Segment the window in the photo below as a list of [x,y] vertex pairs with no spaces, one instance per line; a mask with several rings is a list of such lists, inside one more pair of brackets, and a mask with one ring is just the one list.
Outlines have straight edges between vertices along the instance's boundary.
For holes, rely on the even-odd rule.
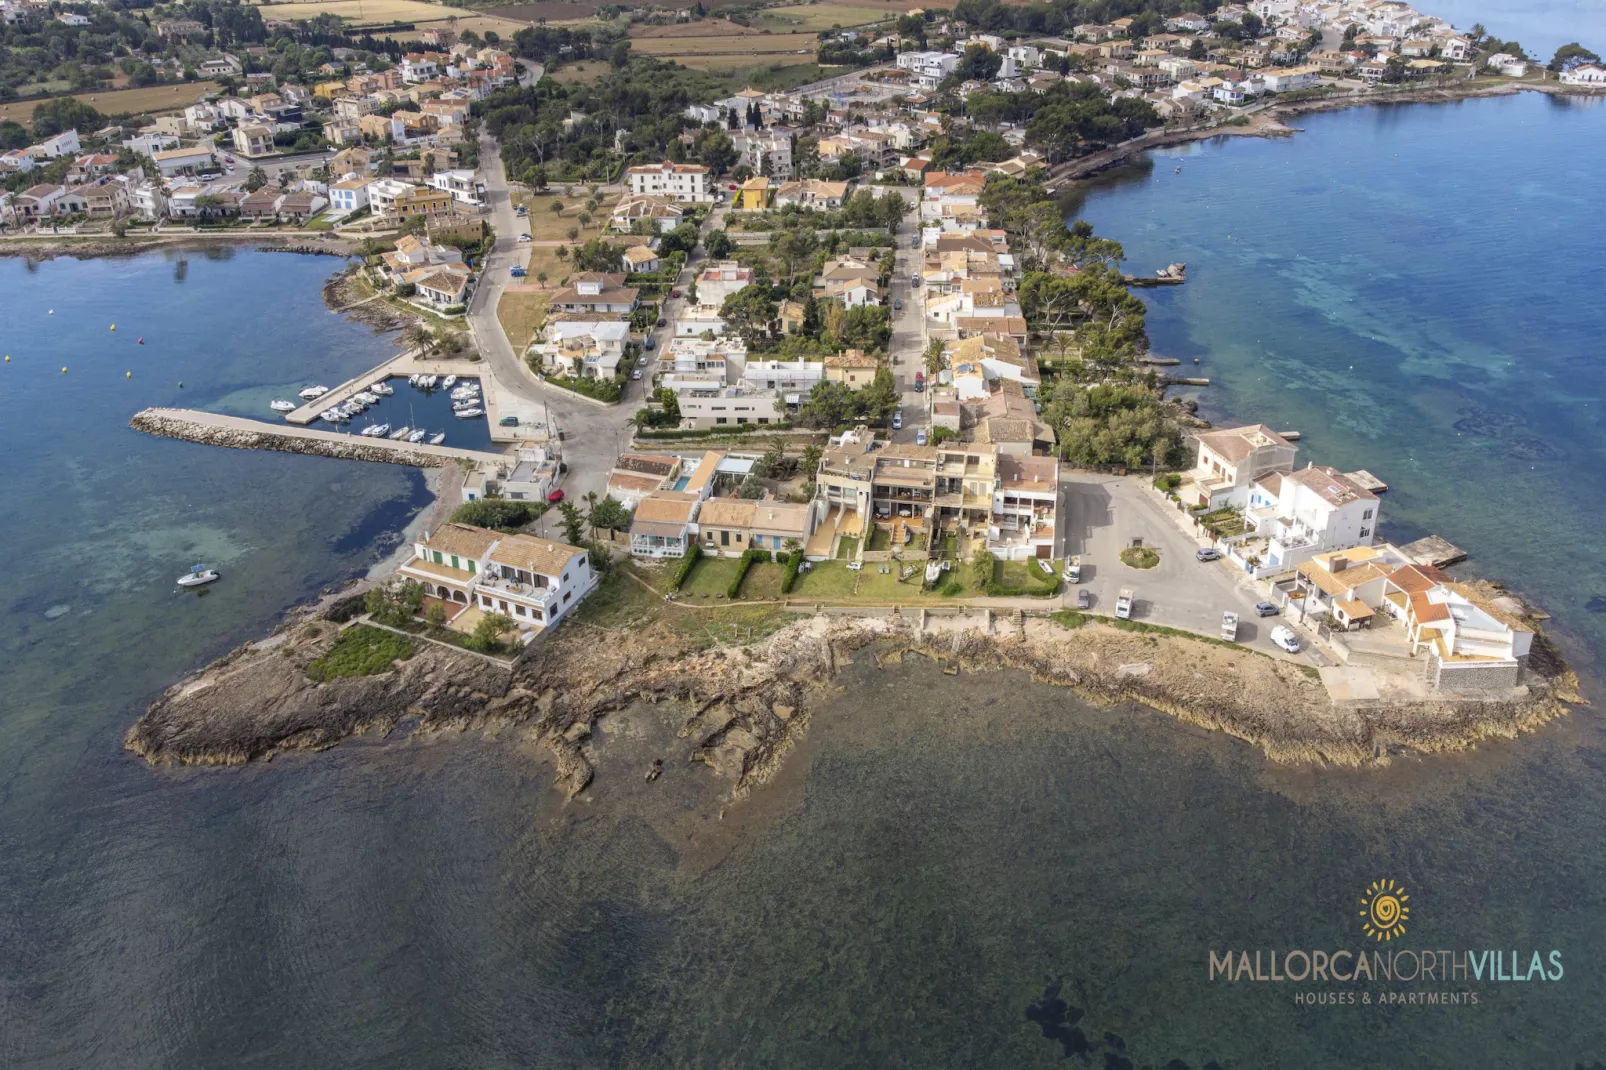
[[724,425],[728,423],[728,419],[725,417],[717,417],[715,420],[716,425]]
[[570,600],[571,595],[568,593],[563,594],[563,603],[567,604]]
[[433,560],[435,564],[443,564],[443,557],[441,551],[433,551]]
[[523,500],[524,496],[523,492],[512,491],[509,496],[513,500]]
[[1373,510],[1368,509],[1363,512],[1363,520],[1370,520],[1373,515]]
[[761,425],[767,424],[770,422],[769,418],[759,417],[756,422]]
[[1362,528],[1359,533],[1360,538],[1367,538],[1370,534],[1370,529]]
[[452,555],[450,559],[452,568],[457,569],[461,568],[458,557],[456,555]]
[[472,559],[467,560],[467,570],[472,574],[477,573],[477,563]]

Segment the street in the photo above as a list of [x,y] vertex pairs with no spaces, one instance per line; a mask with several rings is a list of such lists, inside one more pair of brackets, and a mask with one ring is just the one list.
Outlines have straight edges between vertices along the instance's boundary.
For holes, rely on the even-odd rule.
[[[1083,566],[1083,584],[1092,594],[1094,612],[1113,614],[1118,590],[1129,587],[1134,593],[1134,620],[1216,634],[1224,611],[1235,610],[1240,616],[1239,643],[1266,651],[1274,651],[1268,633],[1282,618],[1257,618],[1253,609],[1259,598],[1246,577],[1223,561],[1208,563],[1195,560],[1195,551],[1206,543],[1189,537],[1143,484],[1144,476],[1117,476],[1061,469],[1060,521],[1054,556],[1080,555]],[[1136,539],[1159,552],[1160,565],[1148,570],[1133,569],[1119,562],[1119,553]],[[1072,600],[1076,588],[1068,587]]]

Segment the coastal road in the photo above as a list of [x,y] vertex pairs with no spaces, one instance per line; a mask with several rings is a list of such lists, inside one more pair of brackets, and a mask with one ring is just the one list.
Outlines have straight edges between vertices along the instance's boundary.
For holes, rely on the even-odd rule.
[[[1259,599],[1247,578],[1223,563],[1201,563],[1193,555],[1204,543],[1185,534],[1142,483],[1143,476],[1113,476],[1061,469],[1061,529],[1055,549],[1056,558],[1078,553],[1083,561],[1084,586],[1094,594],[1094,611],[1112,614],[1120,587],[1134,590],[1134,619],[1216,635],[1223,611],[1234,610],[1240,615],[1239,641],[1265,651],[1275,651],[1267,636],[1281,618],[1256,618],[1253,607]],[[1159,551],[1160,564],[1152,570],[1135,570],[1120,563],[1119,552],[1136,538]]]
[[481,134],[480,157],[491,224],[497,239],[484,260],[480,279],[466,315],[470,331],[498,386],[515,400],[511,406],[523,421],[530,420],[563,432],[563,459],[569,468],[561,483],[569,497],[581,497],[588,491],[602,492],[635,409],[629,402],[605,407],[537,379],[513,348],[497,316],[497,306],[508,283],[512,266],[527,259],[515,236],[521,231],[511,202],[509,186],[496,143],[488,134]]

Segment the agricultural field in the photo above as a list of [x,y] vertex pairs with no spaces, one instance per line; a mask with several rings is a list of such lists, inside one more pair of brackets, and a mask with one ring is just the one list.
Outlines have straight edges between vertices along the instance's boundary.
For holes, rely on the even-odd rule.
[[370,25],[394,22],[438,22],[458,15],[459,9],[413,0],[312,0],[305,2],[261,5],[262,18],[287,20],[310,19],[320,14],[334,14],[354,25]]
[[[200,100],[204,93],[218,91],[218,83],[210,81],[199,81],[174,85],[151,86],[134,89],[101,91],[73,94],[74,98],[88,104],[104,115],[139,114],[156,114],[177,111]],[[29,100],[0,104],[0,120],[10,120],[27,124],[40,100]]]
[[690,22],[659,25],[633,25],[628,33],[632,39],[706,37],[755,34],[760,31],[727,20],[715,18]]
[[528,24],[544,19],[549,23],[559,23],[592,18],[597,10],[597,4],[586,2],[569,3],[564,0],[542,0],[542,2],[517,4],[503,6],[489,3],[474,5],[484,14]]
[[765,9],[757,14],[756,21],[763,27],[778,31],[785,29],[809,31],[818,31],[840,27],[846,29],[879,22],[894,18],[908,10],[908,5],[900,3],[842,3],[827,2]]
[[632,52],[674,59],[689,67],[698,68],[697,60],[711,56],[729,56],[746,57],[751,64],[755,56],[805,55],[811,57],[816,54],[818,40],[814,34],[762,34],[744,30],[742,36],[631,38]]
[[[449,28],[459,34],[471,30],[482,36],[488,31],[492,31],[501,36],[505,42],[528,24],[502,18],[477,15],[458,16]],[[382,36],[404,43],[416,40],[427,30],[441,28],[438,23],[426,25],[417,22],[418,28],[412,31],[384,32]],[[442,9],[450,11],[455,9]]]

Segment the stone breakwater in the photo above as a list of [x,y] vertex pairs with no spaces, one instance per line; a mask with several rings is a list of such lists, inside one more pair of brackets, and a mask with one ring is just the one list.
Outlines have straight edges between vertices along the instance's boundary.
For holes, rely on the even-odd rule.
[[352,460],[372,461],[426,468],[440,467],[461,460],[498,460],[495,454],[428,446],[293,427],[278,427],[240,418],[165,409],[146,409],[136,414],[129,422],[134,429],[153,435],[235,449],[268,450]]
[[[592,782],[598,719],[629,707],[660,709],[680,738],[692,740],[689,757],[728,781],[738,799],[773,775],[815,711],[828,703],[841,660],[873,644],[880,664],[916,653],[972,672],[1021,671],[1037,682],[1065,686],[1099,703],[1137,702],[1259,746],[1271,760],[1355,766],[1386,760],[1390,754],[1460,749],[1490,738],[1512,739],[1564,714],[1572,691],[1564,669],[1555,680],[1534,673],[1527,694],[1500,701],[1457,702],[1430,700],[1335,704],[1305,668],[1244,649],[1217,646],[1184,636],[1132,634],[1096,622],[1071,631],[1044,619],[1006,635],[990,634],[984,614],[944,619],[925,630],[905,619],[805,617],[750,646],[701,649],[659,622],[645,621],[623,631],[572,621],[532,646],[508,669],[431,644],[376,675],[316,683],[304,670],[332,644],[337,630],[328,623],[289,622],[267,641],[242,648],[169,690],[130,728],[125,745],[152,763],[235,764],[294,748],[323,748],[357,732],[393,730],[407,720],[426,732],[510,726],[552,752],[559,787],[574,797]],[[351,611],[329,609],[330,620]]]

